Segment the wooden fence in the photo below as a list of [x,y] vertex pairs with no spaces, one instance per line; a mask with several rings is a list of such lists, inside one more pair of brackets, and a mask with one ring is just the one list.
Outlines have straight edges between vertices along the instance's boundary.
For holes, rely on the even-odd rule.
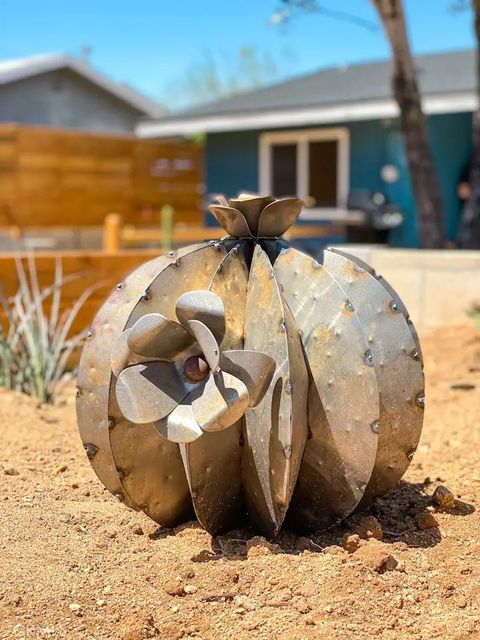
[[203,187],[202,180],[202,148],[194,143],[141,140],[132,136],[104,135],[68,130],[41,128],[11,124],[0,124],[0,226],[34,227],[102,225],[106,215],[113,211],[118,212],[127,224],[155,224],[161,207],[168,204],[175,208],[177,221],[189,224],[201,224]]
[[[54,283],[55,263],[57,259],[61,260],[64,275],[75,274],[81,274],[81,277],[72,280],[65,285],[62,297],[62,309],[72,306],[81,294],[89,287],[97,285],[96,289],[82,308],[73,327],[73,332],[80,331],[89,326],[96,312],[110,291],[131,271],[141,264],[158,256],[160,252],[156,250],[146,250],[142,251],[120,251],[113,255],[109,255],[102,251],[36,252],[34,257],[41,289]],[[0,257],[0,284],[8,296],[15,294],[19,286],[15,257],[22,257],[26,266],[25,254],[3,253]],[[48,300],[44,308],[48,309]]]

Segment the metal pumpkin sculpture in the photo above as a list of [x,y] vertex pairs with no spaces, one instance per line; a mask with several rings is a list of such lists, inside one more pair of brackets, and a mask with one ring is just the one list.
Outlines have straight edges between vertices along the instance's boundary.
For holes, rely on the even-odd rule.
[[78,420],[85,450],[101,482],[123,502],[165,526],[175,526],[196,516],[205,529],[214,535],[249,521],[264,535],[274,537],[283,525],[302,532],[328,527],[392,488],[407,469],[418,443],[423,420],[424,382],[420,344],[404,306],[390,286],[359,259],[337,250],[326,250],[320,262],[289,246],[280,236],[295,222],[304,203],[296,198],[248,197],[218,202],[210,209],[228,234],[224,239],[171,252],[141,266],[114,290],[95,318],[83,352],[78,379]]

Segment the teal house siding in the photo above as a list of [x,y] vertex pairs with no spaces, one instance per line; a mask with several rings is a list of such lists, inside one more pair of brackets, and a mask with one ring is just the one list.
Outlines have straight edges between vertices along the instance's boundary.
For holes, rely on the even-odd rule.
[[472,113],[461,113],[459,114],[437,115],[429,118],[429,130],[432,150],[440,183],[445,214],[446,230],[450,241],[455,239],[460,213],[460,208],[457,193],[458,181],[463,171],[468,165],[471,157],[472,147]]
[[205,151],[206,187],[208,194],[221,193],[232,197],[240,191],[258,191],[258,140],[260,131],[242,131],[238,132],[215,133],[207,135]]
[[[350,190],[365,189],[384,192],[390,200],[401,207],[405,215],[404,224],[389,235],[392,246],[407,247],[418,247],[418,233],[415,206],[404,147],[396,120],[375,120],[333,124],[322,128],[341,126],[348,128],[350,135]],[[257,191],[259,187],[259,137],[262,131],[215,132],[206,135],[205,153],[206,189],[208,194],[222,193],[231,197],[242,191]],[[471,145],[471,113],[435,115],[428,118],[432,152],[440,181],[448,237],[454,241],[459,217],[459,205],[456,191],[459,177],[469,158]],[[382,181],[380,171],[385,164],[393,164],[400,170],[399,180],[394,184],[387,184]]]

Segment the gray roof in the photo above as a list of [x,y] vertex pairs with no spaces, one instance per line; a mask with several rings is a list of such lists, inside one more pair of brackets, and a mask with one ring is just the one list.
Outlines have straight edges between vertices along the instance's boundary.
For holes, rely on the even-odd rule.
[[[391,64],[388,60],[326,69],[263,88],[238,95],[184,111],[183,116],[193,116],[265,109],[350,102],[386,98],[391,97]],[[424,95],[433,93],[472,90],[475,86],[475,55],[472,50],[422,56],[415,59],[421,90]]]
[[[260,114],[264,112],[357,104],[371,101],[392,99],[391,74],[392,67],[390,61],[370,62],[325,69],[252,91],[247,92],[175,113],[158,120],[158,124],[164,123],[196,120],[218,116],[234,116],[238,114]],[[470,92],[475,90],[475,54],[473,50],[464,50],[445,53],[419,56],[415,59],[422,96]]]
[[125,84],[113,81],[97,71],[86,61],[67,54],[59,53],[51,53],[22,58],[0,61],[0,85],[16,82],[26,78],[61,69],[70,69],[137,110],[143,115],[153,118],[162,116],[166,113],[166,109]]

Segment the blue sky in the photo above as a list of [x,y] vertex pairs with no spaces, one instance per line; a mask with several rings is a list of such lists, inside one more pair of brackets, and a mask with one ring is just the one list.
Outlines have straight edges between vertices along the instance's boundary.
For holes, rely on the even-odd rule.
[[[388,57],[388,48],[381,28],[371,31],[352,24],[316,15],[301,16],[286,27],[276,28],[269,25],[269,19],[278,3],[272,0],[107,0],[0,0],[0,60],[54,51],[64,51],[78,55],[84,45],[92,48],[91,61],[99,69],[117,80],[127,82],[155,99],[164,100],[166,95],[202,55],[208,53],[218,60],[234,57],[241,47],[252,46],[276,59],[283,76],[305,73],[321,67]],[[470,11],[455,14],[449,10],[454,0],[405,0],[413,50],[422,53],[470,47],[474,45]],[[353,13],[362,18],[377,22],[369,0],[325,0],[320,3],[327,8]]]

